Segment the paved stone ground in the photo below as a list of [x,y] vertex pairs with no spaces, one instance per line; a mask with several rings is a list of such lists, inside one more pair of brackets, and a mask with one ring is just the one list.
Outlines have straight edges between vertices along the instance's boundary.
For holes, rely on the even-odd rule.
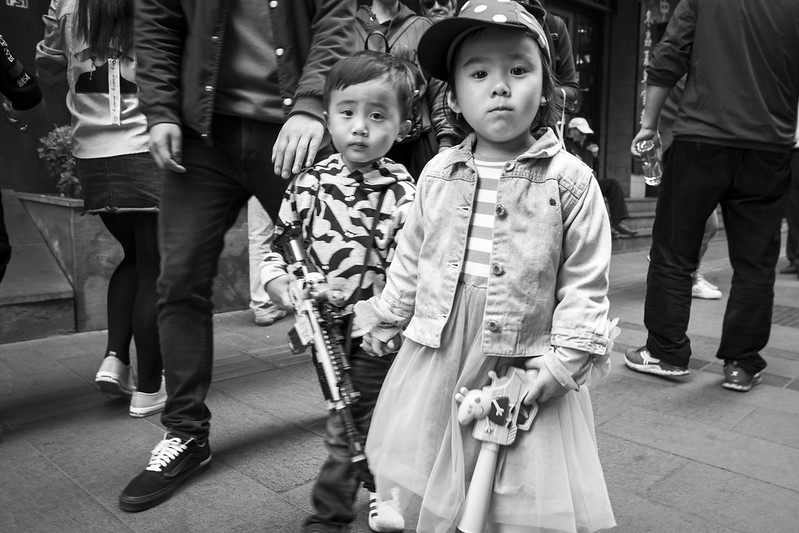
[[[314,372],[305,356],[292,356],[285,347],[287,319],[265,329],[254,326],[247,311],[216,315],[216,375],[207,401],[213,413],[211,442],[214,454],[213,468],[184,487],[168,502],[144,513],[126,514],[117,508],[117,496],[122,487],[145,466],[151,448],[163,435],[158,418],[130,419],[124,401],[108,401],[93,388],[93,378],[106,342],[102,331],[0,345],[0,532],[294,532],[310,509],[309,491],[323,458],[324,407]],[[746,395],[721,389],[721,367],[714,357],[726,300],[693,302],[690,332],[694,353],[690,378],[666,380],[629,371],[622,363],[623,349],[640,345],[645,339],[642,316],[646,269],[645,252],[614,255],[612,271],[612,316],[619,316],[623,330],[614,350],[612,373],[592,391],[600,452],[620,533],[661,532],[796,532],[799,513],[799,352],[799,280],[792,276],[777,276],[775,320],[770,344],[763,352],[769,363],[763,384]],[[724,241],[712,242],[703,267],[706,276],[728,294],[730,274]],[[353,532],[367,532],[365,499],[361,497]]]

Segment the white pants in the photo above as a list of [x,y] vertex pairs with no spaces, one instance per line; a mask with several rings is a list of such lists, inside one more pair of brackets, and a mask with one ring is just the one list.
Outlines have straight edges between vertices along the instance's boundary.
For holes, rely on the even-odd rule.
[[251,296],[250,307],[256,314],[259,309],[264,309],[272,303],[260,278],[260,265],[267,253],[271,251],[274,229],[274,224],[256,197],[252,196],[248,202],[248,227],[250,292]]

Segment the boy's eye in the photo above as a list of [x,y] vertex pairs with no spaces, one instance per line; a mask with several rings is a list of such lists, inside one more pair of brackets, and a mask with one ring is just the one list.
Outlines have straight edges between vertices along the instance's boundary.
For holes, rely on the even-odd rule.
[[349,109],[344,109],[340,111],[340,113],[341,115],[347,117],[352,117],[353,115],[353,111]]
[[384,119],[384,115],[382,113],[378,112],[374,112],[370,114],[370,118],[373,120],[378,121],[380,121]]

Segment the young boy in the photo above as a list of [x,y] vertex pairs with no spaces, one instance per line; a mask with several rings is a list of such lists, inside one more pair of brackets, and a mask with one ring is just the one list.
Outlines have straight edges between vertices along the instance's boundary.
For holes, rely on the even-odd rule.
[[[357,300],[365,300],[380,293],[385,283],[385,269],[394,254],[397,231],[403,226],[415,194],[413,180],[405,168],[384,157],[395,142],[402,139],[409,132],[414,86],[413,67],[405,60],[386,54],[371,52],[361,52],[338,63],[330,71],[324,91],[327,128],[338,152],[298,175],[288,187],[279,213],[275,231],[275,241],[291,226],[300,226],[307,256],[326,277],[331,288],[342,292],[348,311]],[[303,532],[343,532],[354,519],[353,506],[361,481],[370,493],[369,526],[375,531],[402,531],[404,520],[390,503],[377,500],[373,479],[367,467],[356,467],[350,461],[345,433],[338,413],[331,413],[327,422],[327,444],[329,456],[319,475],[312,494],[316,512],[305,520]],[[371,357],[360,348],[360,338],[350,341],[351,379],[360,398],[352,407],[353,418],[362,436],[366,436],[375,402],[393,357]],[[292,309],[288,291],[289,282],[284,257],[272,251],[261,264],[261,278],[272,301],[281,309]]]

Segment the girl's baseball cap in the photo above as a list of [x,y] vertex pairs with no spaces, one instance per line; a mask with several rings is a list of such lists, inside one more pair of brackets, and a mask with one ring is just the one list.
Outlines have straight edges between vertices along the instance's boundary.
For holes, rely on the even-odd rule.
[[442,20],[431,26],[423,35],[418,46],[418,60],[423,69],[434,78],[447,81],[453,54],[456,47],[468,34],[477,29],[488,27],[516,27],[530,31],[548,60],[551,59],[546,35],[540,23],[521,5],[511,0],[469,0],[464,4],[456,17]]

